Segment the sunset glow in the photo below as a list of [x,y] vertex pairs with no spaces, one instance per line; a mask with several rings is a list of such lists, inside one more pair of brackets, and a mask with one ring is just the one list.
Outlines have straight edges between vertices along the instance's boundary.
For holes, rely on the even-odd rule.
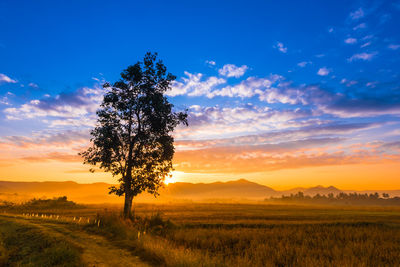
[[[89,145],[90,131],[96,123],[96,113],[105,91],[101,85],[107,81],[116,81],[122,69],[136,62],[146,50],[157,51],[167,67],[177,78],[167,95],[177,110],[189,109],[189,127],[179,126],[175,132],[174,173],[165,183],[184,182],[204,183],[245,179],[278,189],[287,189],[299,186],[333,185],[342,189],[400,189],[400,37],[398,27],[400,23],[400,7],[390,1],[379,4],[347,4],[331,6],[317,2],[311,9],[290,1],[292,7],[286,10],[286,4],[272,3],[259,8],[230,5],[227,11],[222,3],[208,14],[184,5],[166,15],[160,12],[151,23],[162,24],[162,28],[150,26],[154,32],[148,33],[139,26],[153,11],[144,5],[128,6],[136,11],[133,17],[113,4],[95,12],[89,6],[79,8],[86,16],[85,20],[97,22],[82,24],[77,13],[72,5],[64,10],[53,11],[36,3],[25,3],[29,13],[21,19],[19,6],[7,1],[0,6],[8,11],[1,16],[3,32],[0,37],[0,180],[15,181],[76,181],[80,183],[106,182],[115,184],[118,178],[100,171],[91,174],[78,155]],[[208,19],[200,27],[193,18],[206,15]],[[124,42],[116,42],[112,36],[124,36]],[[106,11],[109,16],[106,20],[96,17]],[[165,34],[164,28],[174,29],[172,34]],[[142,37],[131,33],[135,30],[141,31]],[[137,25],[122,29],[120,25]]]

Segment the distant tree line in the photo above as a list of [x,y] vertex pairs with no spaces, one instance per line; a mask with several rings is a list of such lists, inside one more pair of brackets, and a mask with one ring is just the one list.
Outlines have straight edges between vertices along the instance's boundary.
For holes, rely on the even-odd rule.
[[335,195],[332,193],[325,195],[317,194],[313,196],[306,195],[302,192],[298,192],[297,194],[291,194],[287,196],[283,195],[280,197],[276,197],[266,198],[265,201],[292,203],[327,204],[333,204],[356,205],[400,205],[400,197],[391,197],[386,192],[381,195],[377,192],[368,194],[366,193],[346,193],[342,192]]
[[26,202],[21,204],[17,204],[12,202],[6,201],[0,201],[0,208],[5,209],[17,209],[30,210],[53,209],[67,209],[80,208],[84,206],[80,205],[79,205],[72,201],[68,200],[66,196],[61,196],[63,197],[56,197],[52,199],[38,199],[34,198]]

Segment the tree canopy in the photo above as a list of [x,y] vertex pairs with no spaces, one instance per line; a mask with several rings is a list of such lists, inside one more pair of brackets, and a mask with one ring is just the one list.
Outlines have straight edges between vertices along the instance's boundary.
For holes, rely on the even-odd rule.
[[126,217],[131,215],[132,198],[144,191],[156,195],[160,186],[173,169],[172,160],[174,153],[174,140],[172,133],[176,126],[180,124],[188,125],[186,112],[173,112],[173,106],[163,94],[171,88],[171,82],[177,78],[173,74],[167,73],[167,69],[161,60],[157,60],[157,54],[147,53],[142,61],[127,67],[121,74],[121,79],[112,84],[106,83],[102,86],[107,90],[100,108],[97,112],[97,125],[91,132],[91,146],[85,151],[79,154],[84,157],[84,163],[94,165],[119,178],[119,186],[110,188],[110,193],[114,193],[120,196],[125,195],[124,213]]

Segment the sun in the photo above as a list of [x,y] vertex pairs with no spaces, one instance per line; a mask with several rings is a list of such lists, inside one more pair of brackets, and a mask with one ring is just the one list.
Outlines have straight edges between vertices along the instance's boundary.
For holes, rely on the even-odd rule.
[[175,183],[176,182],[174,176],[169,176],[171,177],[166,177],[166,179],[164,181],[165,184],[167,185],[171,183]]
[[184,173],[179,171],[173,171],[169,174],[171,174],[171,176],[165,178],[164,183],[166,185],[171,184],[169,183],[173,183],[180,182]]

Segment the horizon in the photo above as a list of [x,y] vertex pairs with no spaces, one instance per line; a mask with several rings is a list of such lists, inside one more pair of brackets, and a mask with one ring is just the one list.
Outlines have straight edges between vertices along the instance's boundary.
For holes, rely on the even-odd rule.
[[[171,185],[181,184],[202,185],[223,184],[244,182],[263,186],[271,189],[277,192],[291,191],[297,189],[313,189],[318,188],[327,189],[331,188],[336,189],[340,191],[352,191],[356,192],[371,191],[377,190],[378,191],[400,191],[400,189],[385,189],[369,188],[371,189],[366,188],[362,189],[344,188],[340,188],[334,185],[323,185],[319,184],[310,186],[303,186],[299,185],[291,187],[285,188],[281,188],[277,189],[266,184],[262,184],[255,182],[242,178],[242,179],[222,181],[215,181],[207,183],[208,182],[177,182],[165,183],[165,188],[167,188]],[[70,180],[60,181],[53,180],[37,181],[24,181],[2,180],[0,178],[0,183],[4,182],[19,183],[74,183],[80,185],[91,185],[98,184],[115,185],[117,184],[112,184],[104,182],[98,182],[82,183],[75,181]]]
[[0,36],[0,153],[0,179],[7,181],[71,181],[83,184],[101,182],[117,185],[118,178],[104,172],[91,173],[78,154],[89,145],[90,133],[96,122],[96,113],[105,92],[101,84],[117,81],[122,70],[140,60],[147,51],[157,52],[169,71],[178,77],[166,95],[177,111],[188,109],[189,127],[178,127],[174,132],[175,143],[174,170],[167,184],[176,182],[205,183],[235,181],[242,179],[279,190],[287,190],[298,187],[333,186],[342,190],[400,190],[400,42],[400,1],[360,1],[324,3],[314,0],[310,6],[290,1],[268,3],[250,0],[245,6],[238,1],[205,1],[200,4],[153,1],[153,5],[131,2],[109,3],[105,1],[62,4],[46,0],[39,3],[27,2],[23,5],[7,0],[0,3],[0,22],[4,31]]

